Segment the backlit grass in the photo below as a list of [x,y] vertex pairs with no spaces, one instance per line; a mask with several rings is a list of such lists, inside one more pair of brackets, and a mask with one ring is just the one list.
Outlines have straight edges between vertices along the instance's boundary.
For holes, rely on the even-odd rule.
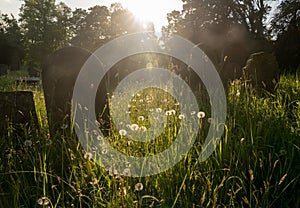
[[[37,113],[41,127],[41,131],[39,135],[31,139],[4,137],[5,143],[1,148],[0,169],[0,207],[180,207],[300,207],[300,199],[300,81],[298,76],[292,75],[282,76],[273,93],[263,92],[259,97],[247,82],[236,81],[230,85],[228,96],[228,114],[224,133],[219,145],[211,157],[202,164],[197,161],[209,124],[209,106],[204,107],[205,116],[202,121],[203,126],[199,132],[190,132],[198,135],[196,142],[185,158],[172,168],[164,172],[153,176],[136,178],[127,177],[122,174],[114,175],[114,170],[107,171],[97,164],[76,142],[75,136],[68,128],[62,129],[62,133],[54,138],[48,134],[45,108],[41,86],[15,85],[13,74],[1,78],[0,90],[33,90]],[[150,124],[145,109],[161,108],[163,114],[171,110],[175,110],[175,114],[168,116],[168,122],[160,138],[149,143],[129,142],[125,137],[120,135],[118,128],[107,138],[112,146],[130,155],[137,156],[150,155],[162,151],[170,145],[178,132],[182,118],[174,100],[165,95],[158,95],[166,98],[167,105],[162,102],[158,107],[139,103],[140,100],[146,101],[148,95],[155,92],[141,92],[130,105],[132,109],[131,122],[147,128]],[[192,116],[199,120],[196,113]]]

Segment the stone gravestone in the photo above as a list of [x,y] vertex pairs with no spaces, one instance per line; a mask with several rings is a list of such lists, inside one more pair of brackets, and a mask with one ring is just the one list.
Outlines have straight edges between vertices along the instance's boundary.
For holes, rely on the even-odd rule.
[[252,84],[256,86],[257,87],[263,87],[268,90],[274,90],[274,84],[273,82],[278,74],[279,70],[278,64],[276,60],[276,58],[273,54],[266,52],[259,52],[257,53],[253,53],[249,58],[246,63],[246,66],[243,68],[246,78],[250,80]]
[[[48,59],[44,65],[42,71],[42,83],[44,92],[50,131],[50,135],[60,134],[62,129],[70,128],[71,122],[71,106],[73,91],[76,79],[83,65],[92,54],[82,48],[70,46],[58,50],[49,56]],[[107,106],[106,108],[107,100],[107,95],[105,87],[99,87],[98,89],[96,98],[97,102],[95,112],[96,110],[97,115],[103,114],[99,120],[100,121],[109,121],[109,114]],[[107,129],[110,127],[104,127]]]
[[1,138],[6,137],[9,133],[12,136],[25,137],[26,134],[32,135],[39,131],[39,127],[33,97],[33,93],[30,91],[15,91],[13,92],[0,92],[0,134]]

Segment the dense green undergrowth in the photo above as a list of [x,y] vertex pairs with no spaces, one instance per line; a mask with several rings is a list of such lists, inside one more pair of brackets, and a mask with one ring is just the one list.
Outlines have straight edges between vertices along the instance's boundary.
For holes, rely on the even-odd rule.
[[[14,73],[4,77],[0,77],[0,90],[33,90],[37,112],[41,128],[39,135],[25,139],[8,137],[0,138],[6,142],[1,148],[0,169],[0,207],[176,207],[300,207],[300,81],[298,76],[294,75],[281,76],[274,92],[260,92],[259,97],[247,82],[236,81],[230,84],[227,101],[228,113],[224,133],[219,145],[209,159],[201,163],[197,160],[206,131],[200,131],[193,147],[185,157],[178,164],[166,171],[153,176],[136,178],[127,177],[123,174],[114,175],[112,171],[106,171],[85,153],[77,142],[73,132],[68,128],[63,128],[61,132],[55,136],[48,134],[45,108],[41,86],[30,86],[14,84]],[[140,145],[122,140],[117,131],[108,138],[113,146],[133,155],[146,154],[161,150],[171,144],[176,133],[175,127],[171,125],[156,142],[146,145]],[[202,120],[204,129],[209,126],[209,112],[205,112],[206,116]],[[175,112],[171,120],[180,124],[179,113]]]

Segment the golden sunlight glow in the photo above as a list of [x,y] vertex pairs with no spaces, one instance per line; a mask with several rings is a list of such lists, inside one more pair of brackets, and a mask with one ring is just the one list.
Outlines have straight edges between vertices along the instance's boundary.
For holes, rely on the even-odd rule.
[[165,24],[166,24],[166,16],[168,12],[170,12],[176,8],[173,7],[177,6],[178,8],[178,1],[180,4],[180,1],[176,0],[127,0],[125,1],[124,2],[124,7],[131,11],[139,21],[146,23],[148,22],[152,22],[157,26],[161,26]]

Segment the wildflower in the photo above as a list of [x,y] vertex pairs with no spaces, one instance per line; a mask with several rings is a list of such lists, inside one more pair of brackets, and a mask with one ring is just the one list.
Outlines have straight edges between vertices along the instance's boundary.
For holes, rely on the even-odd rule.
[[102,126],[100,122],[96,120],[95,123],[98,127],[101,127]]
[[109,175],[113,176],[114,175],[118,175],[118,171],[116,169],[114,165],[112,165],[109,169]]
[[25,140],[24,145],[29,147],[32,146],[32,141],[30,140]]
[[157,108],[155,109],[156,113],[161,113],[162,111],[162,109],[161,108]]
[[170,109],[171,114],[174,115],[176,114],[176,111],[172,109],[171,111]]
[[129,168],[125,168],[123,172],[123,175],[126,176],[130,176],[130,169]]
[[147,128],[145,126],[141,126],[140,125],[139,130],[143,132],[147,131]]
[[129,140],[127,143],[128,146],[131,146],[133,143],[133,141]]
[[123,195],[125,196],[127,194],[127,190],[126,187],[122,187]]
[[138,119],[140,121],[144,121],[145,117],[144,119],[144,116],[139,116]]
[[177,117],[181,120],[185,119],[185,115],[181,114]]
[[120,131],[119,129],[119,133],[121,136],[125,136],[127,133],[127,131],[123,129],[121,129]]
[[98,141],[102,141],[103,139],[103,137],[99,135],[96,137]]
[[279,155],[286,155],[287,153],[287,151],[283,149],[281,149],[279,153],[281,154]]
[[102,152],[102,154],[107,154],[108,150],[107,149],[103,149]]
[[87,152],[87,153],[84,154],[84,159],[91,159],[93,157],[92,153]]
[[201,119],[205,117],[205,113],[202,111],[201,111],[197,113],[197,117]]
[[269,120],[270,119],[270,115],[268,113],[265,117],[265,120]]
[[62,124],[61,127],[62,130],[64,130],[68,128],[68,125],[66,124]]
[[140,183],[135,184],[135,190],[138,191],[142,191],[143,189],[143,184],[139,182]]
[[50,199],[47,197],[42,197],[38,199],[37,202],[39,205],[45,206],[49,204],[50,203]]
[[171,111],[167,111],[166,110],[165,115],[168,116],[172,115]]
[[95,185],[99,183],[99,180],[97,178],[93,178],[95,179],[91,179],[93,180],[89,182],[91,185]]
[[139,126],[136,124],[132,124],[131,126],[130,124],[130,129],[133,131],[138,131],[139,130]]
[[49,146],[53,143],[51,139],[48,139],[46,143],[47,146]]
[[262,125],[262,121],[258,121],[257,124],[258,127]]
[[8,160],[9,159],[12,158],[12,154],[10,153],[8,154],[7,155]]

